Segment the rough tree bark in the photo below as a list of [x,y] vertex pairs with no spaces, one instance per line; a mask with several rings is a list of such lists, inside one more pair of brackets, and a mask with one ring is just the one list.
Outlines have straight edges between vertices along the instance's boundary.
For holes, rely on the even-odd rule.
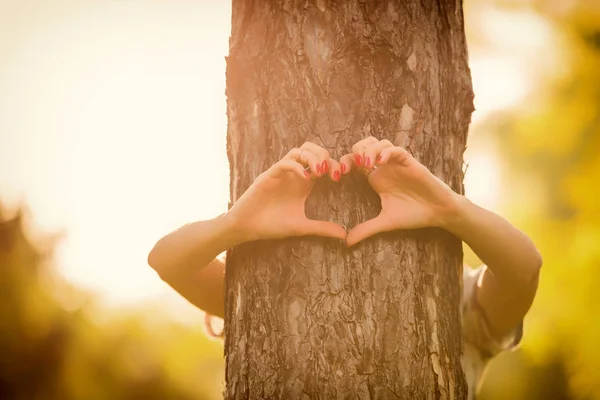
[[[456,191],[462,193],[463,157],[473,98],[460,0],[367,1],[287,0],[233,0],[230,52],[227,62],[228,155],[231,167],[231,203],[236,201],[257,176],[290,150],[309,140],[326,147],[335,159],[349,152],[353,143],[370,135],[401,145]],[[462,345],[459,306],[461,290],[462,253],[460,240],[440,229],[381,234],[348,250],[339,240],[309,238],[249,243],[229,251],[226,278],[226,399],[237,399],[464,398],[467,390],[460,363]],[[378,214],[381,202],[361,175],[346,176],[339,185],[320,179],[306,206],[310,218],[331,220],[349,228]]]

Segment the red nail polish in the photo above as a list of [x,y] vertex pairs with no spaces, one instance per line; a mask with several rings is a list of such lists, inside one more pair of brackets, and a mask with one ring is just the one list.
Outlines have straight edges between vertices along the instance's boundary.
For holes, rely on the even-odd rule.
[[340,171],[335,171],[334,174],[333,178],[335,181],[339,181],[340,179]]
[[304,170],[304,175],[308,178],[310,178],[310,173],[306,170]]
[[325,159],[322,163],[321,168],[324,173],[328,171],[328,168],[329,166],[326,160]]
[[346,172],[346,168],[345,164],[341,164],[341,172],[344,173]]
[[355,155],[355,159],[356,165],[361,166],[362,164],[362,158],[359,154]]
[[370,167],[370,157],[366,157],[365,163],[365,167],[367,168]]

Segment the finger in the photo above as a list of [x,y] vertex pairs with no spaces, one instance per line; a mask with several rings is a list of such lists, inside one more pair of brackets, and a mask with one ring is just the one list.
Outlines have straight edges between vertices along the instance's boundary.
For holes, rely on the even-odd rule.
[[317,156],[319,160],[322,173],[328,172],[329,165],[328,161],[330,157],[329,151],[322,147],[313,143],[309,142],[305,142],[300,148],[309,151]]
[[307,149],[301,149],[295,148],[286,155],[286,157],[300,163],[307,168],[307,165],[314,176],[321,176],[323,172],[322,171],[321,163],[318,156]]
[[367,147],[364,154],[364,167],[370,169],[374,167],[377,162],[379,156],[381,151],[386,148],[394,147],[392,143],[388,140],[385,139],[378,142]]
[[366,138],[359,141],[353,145],[352,149],[352,153],[358,153],[362,154],[364,148],[365,148],[370,145],[379,142],[377,141],[379,140],[372,136],[370,136]]
[[346,233],[345,229],[341,226],[335,223],[328,221],[319,221],[315,220],[305,219],[298,227],[301,236],[308,235],[313,235],[317,236],[337,238],[342,240],[346,239]]
[[382,165],[387,163],[391,161],[406,165],[409,161],[412,156],[402,147],[397,146],[395,147],[389,147],[382,150],[380,154],[380,159],[378,160],[378,164]]
[[342,156],[340,160],[341,170],[341,174],[344,175],[350,172],[353,167],[354,163],[353,164],[354,155],[352,154],[347,154],[343,156]]
[[310,174],[305,170],[303,165],[296,161],[291,159],[283,159],[274,165],[271,172],[273,177],[280,177],[284,174],[290,172],[295,173],[303,179],[310,179]]
[[349,232],[346,239],[346,243],[348,247],[352,246],[361,241],[365,239],[378,233],[383,232],[394,230],[394,226],[390,224],[387,219],[380,214],[380,215],[356,226]]
[[303,150],[300,159],[301,164],[306,165],[310,167],[310,169],[315,176],[321,176],[323,173],[321,165],[318,156],[311,152],[306,150]]
[[337,161],[333,159],[329,159],[329,175],[332,180],[336,182],[340,181],[342,172],[341,171],[341,164]]
[[[354,156],[354,164],[359,167],[364,166],[366,167],[366,161],[365,152],[367,148],[373,145],[375,145],[380,142],[375,138],[371,136],[367,138],[360,141],[356,144],[352,148]],[[372,158],[369,162],[370,165],[372,165]]]

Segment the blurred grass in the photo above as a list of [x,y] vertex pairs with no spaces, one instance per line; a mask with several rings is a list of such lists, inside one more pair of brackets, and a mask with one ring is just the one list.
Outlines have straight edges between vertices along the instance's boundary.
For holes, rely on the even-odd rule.
[[[0,399],[213,399],[221,397],[223,370],[222,345],[206,338],[201,329],[177,324],[163,315],[143,310],[114,314],[100,321],[91,318],[98,311],[92,300],[84,301],[82,307],[67,312],[52,296],[44,282],[52,272],[47,258],[52,255],[50,249],[43,251],[30,244],[23,231],[23,220],[20,215],[8,219],[0,214],[0,363]],[[72,295],[86,295],[71,287]],[[63,281],[64,291],[68,285]]]

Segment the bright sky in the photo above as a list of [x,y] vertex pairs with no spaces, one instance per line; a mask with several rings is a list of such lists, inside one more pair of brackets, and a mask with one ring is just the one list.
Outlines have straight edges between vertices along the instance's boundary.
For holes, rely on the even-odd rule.
[[[146,255],[159,237],[187,222],[213,217],[226,210],[228,199],[228,167],[225,150],[225,60],[230,30],[229,2],[150,1],[22,1],[0,0],[0,201],[12,208],[24,202],[30,211],[35,228],[45,232],[66,231],[67,236],[57,252],[56,261],[61,273],[75,284],[94,291],[111,304],[123,304],[174,295],[146,265]],[[522,14],[520,26],[528,31],[529,42],[523,47],[522,34],[512,37],[500,29],[502,43],[493,51],[470,51],[476,99],[475,124],[492,111],[515,104],[527,94],[530,76],[522,56],[545,44],[547,27],[530,14]],[[498,200],[499,173],[492,144],[482,140],[466,153],[470,165],[466,180],[469,197],[493,209]],[[505,22],[505,14],[489,11],[485,31],[493,37]]]

